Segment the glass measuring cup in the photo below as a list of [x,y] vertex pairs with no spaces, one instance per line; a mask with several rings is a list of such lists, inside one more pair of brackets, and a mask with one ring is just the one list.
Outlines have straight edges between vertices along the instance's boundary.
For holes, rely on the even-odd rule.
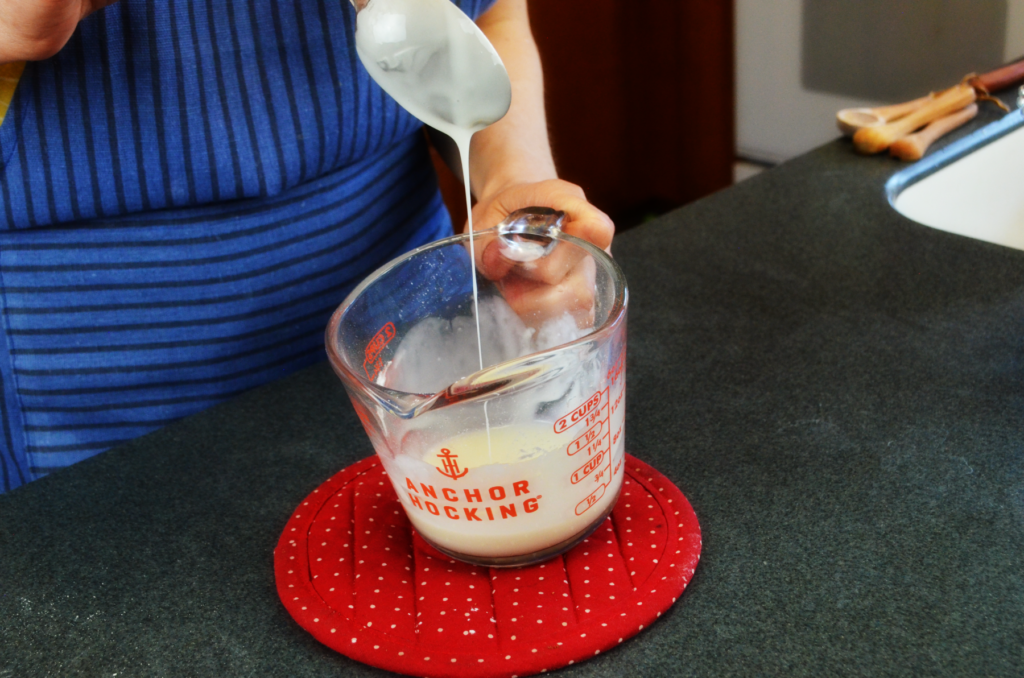
[[[490,280],[471,264],[466,233],[423,246],[383,266],[355,289],[334,313],[325,332],[328,358],[343,384],[413,526],[426,542],[456,559],[487,566],[515,566],[540,561],[568,550],[595,529],[613,508],[623,481],[626,311],[627,292],[622,272],[608,254],[591,244],[559,231],[561,214],[541,207],[517,211],[498,227],[475,234],[475,249]],[[472,286],[472,275],[477,276],[483,366],[480,370]]]

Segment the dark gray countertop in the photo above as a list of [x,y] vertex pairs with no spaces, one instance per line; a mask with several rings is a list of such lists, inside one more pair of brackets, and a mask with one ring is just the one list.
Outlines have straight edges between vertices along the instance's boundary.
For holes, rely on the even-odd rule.
[[[1022,675],[1024,657],[1024,253],[916,226],[890,209],[883,196],[883,183],[900,165],[885,158],[857,158],[845,141],[838,141],[619,237],[614,249],[630,283],[627,449],[667,474],[690,499],[702,523],[705,550],[694,580],[678,603],[653,626],[619,648],[564,671],[565,676],[794,675]],[[385,675],[325,649],[288,617],[275,592],[271,553],[288,516],[305,495],[337,470],[373,452],[339,383],[321,364],[0,498],[0,675],[308,676]],[[986,112],[975,126],[998,116]]]

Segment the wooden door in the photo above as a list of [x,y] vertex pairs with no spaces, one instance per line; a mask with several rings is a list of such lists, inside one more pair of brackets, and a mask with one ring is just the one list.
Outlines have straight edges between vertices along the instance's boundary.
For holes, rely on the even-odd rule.
[[[560,176],[582,186],[590,200],[614,219],[620,231],[731,184],[734,153],[733,2],[721,0],[529,0],[531,23],[544,66],[549,129]],[[456,225],[465,223],[462,187],[443,169],[442,186]]]

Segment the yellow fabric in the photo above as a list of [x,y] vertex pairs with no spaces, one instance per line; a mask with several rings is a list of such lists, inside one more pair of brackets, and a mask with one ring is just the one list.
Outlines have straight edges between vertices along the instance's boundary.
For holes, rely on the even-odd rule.
[[25,66],[25,62],[14,62],[16,63],[0,64],[0,124],[2,124]]

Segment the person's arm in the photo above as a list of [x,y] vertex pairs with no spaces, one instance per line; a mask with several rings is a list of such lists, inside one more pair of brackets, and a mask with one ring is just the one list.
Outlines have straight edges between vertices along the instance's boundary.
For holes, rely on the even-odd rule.
[[539,55],[530,30],[526,0],[498,0],[495,5],[478,19],[477,23],[501,56],[512,82],[512,105],[504,118],[473,136],[470,169],[472,190],[478,201],[473,211],[475,227],[486,228],[493,226],[514,210],[530,206],[548,206],[567,213],[563,231],[584,238],[603,248],[609,248],[615,227],[607,216],[587,201],[581,188],[558,179],[549,143],[544,105],[543,77]]
[[[543,79],[539,55],[529,27],[526,0],[500,0],[478,20],[478,24],[500,54],[512,81],[512,105],[504,118],[473,136],[470,169],[472,190],[479,200],[473,210],[474,228],[491,228],[515,210],[532,206],[549,207],[566,212],[561,231],[589,241],[606,250],[610,248],[615,226],[607,215],[589,203],[580,187],[558,179],[548,139],[544,106]],[[521,266],[505,258],[497,241],[486,237],[476,251],[479,270],[487,278],[496,281],[504,297],[520,317],[535,326],[552,316],[569,310],[581,328],[592,326],[594,262],[571,248],[558,248],[542,262]]]
[[473,165],[471,170],[474,193],[481,196],[493,195],[509,184],[539,181],[558,178],[549,145],[544,106],[543,75],[538,51],[530,31],[526,0],[499,0],[494,6],[479,18],[477,23],[501,56],[510,77],[513,93],[510,110],[502,119],[475,135],[473,139]]
[[94,11],[112,3],[115,0],[0,0],[0,64],[22,61],[41,60],[53,56],[67,43],[81,19]]

